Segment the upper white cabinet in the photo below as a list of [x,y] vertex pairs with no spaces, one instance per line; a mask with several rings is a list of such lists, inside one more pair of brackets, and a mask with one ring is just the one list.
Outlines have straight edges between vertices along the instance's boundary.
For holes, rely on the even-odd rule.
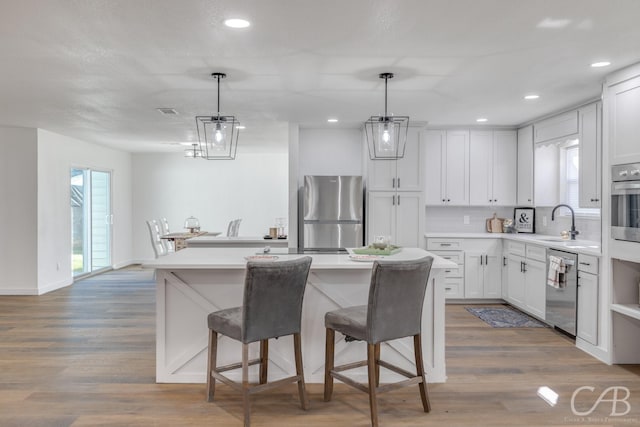
[[420,142],[420,134],[418,128],[409,128],[407,138],[404,157],[396,160],[369,160],[368,169],[368,191],[422,191],[422,178],[423,148]]
[[469,189],[468,185],[469,179],[469,130],[428,130],[423,132],[426,153],[425,160],[426,204],[431,205],[469,205]]
[[640,76],[629,78],[629,72],[623,72],[609,79],[607,91],[608,123],[611,159],[611,165],[640,162],[640,145],[638,138],[640,134]]
[[579,159],[580,163],[579,172],[579,205],[583,208],[600,208],[601,193],[602,169],[601,150],[602,152],[601,131],[601,103],[599,102],[578,109],[579,119]]
[[534,142],[538,143],[561,138],[578,133],[578,115],[576,110],[570,112],[558,115],[534,124]]
[[534,156],[533,133],[533,126],[530,125],[518,130],[517,137],[517,204],[521,206],[532,206],[534,203]]
[[490,205],[512,206],[516,203],[517,155],[516,131],[489,131],[470,131],[470,181],[469,185],[470,191],[470,204],[483,206]]

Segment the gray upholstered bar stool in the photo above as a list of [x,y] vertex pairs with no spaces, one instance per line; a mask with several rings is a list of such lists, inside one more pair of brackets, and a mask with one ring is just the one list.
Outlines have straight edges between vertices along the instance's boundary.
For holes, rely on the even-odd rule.
[[[302,303],[308,275],[312,259],[308,256],[292,260],[275,262],[247,262],[243,306],[221,310],[208,315],[209,339],[207,387],[207,401],[213,401],[216,379],[242,392],[244,408],[244,426],[250,426],[250,395],[262,391],[294,382],[298,382],[298,390],[302,408],[306,410],[308,405],[304,380],[300,338]],[[267,383],[268,351],[268,339],[293,334],[296,375]],[[219,367],[216,363],[217,349],[217,339],[219,333],[242,342],[242,362]],[[248,366],[259,363],[259,385],[250,385],[248,381]],[[248,344],[260,341],[260,358],[248,361]],[[237,368],[242,368],[242,383],[235,382],[220,373]]]
[[[371,421],[373,426],[378,426],[377,403],[377,394],[403,387],[418,384],[424,411],[429,413],[430,409],[422,356],[421,329],[423,302],[434,257],[425,257],[417,260],[374,262],[369,290],[368,305],[349,307],[329,312],[325,316],[326,338],[326,351],[324,401],[331,401],[334,378],[369,394]],[[413,335],[416,370],[416,375],[380,359],[380,343]],[[367,341],[367,360],[334,367],[335,331],[341,332],[350,340]],[[363,366],[368,366],[368,386],[354,381],[340,372]],[[380,366],[409,378],[406,380],[391,384],[379,385]]]

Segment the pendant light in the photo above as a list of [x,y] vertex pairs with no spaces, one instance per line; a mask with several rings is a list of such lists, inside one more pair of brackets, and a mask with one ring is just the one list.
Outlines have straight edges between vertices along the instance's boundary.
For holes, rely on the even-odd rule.
[[226,77],[225,73],[214,72],[212,75],[217,81],[217,113],[213,116],[196,116],[197,131],[200,145],[201,157],[210,160],[234,160],[236,155],[238,136],[239,132],[238,127],[240,123],[234,116],[225,116],[220,114],[220,80]]
[[368,144],[370,158],[373,160],[395,160],[404,156],[409,120],[409,116],[397,116],[389,115],[387,111],[387,88],[388,80],[394,77],[393,73],[386,72],[379,74],[379,78],[384,79],[385,83],[385,93],[384,116],[372,116],[365,123],[365,131]]

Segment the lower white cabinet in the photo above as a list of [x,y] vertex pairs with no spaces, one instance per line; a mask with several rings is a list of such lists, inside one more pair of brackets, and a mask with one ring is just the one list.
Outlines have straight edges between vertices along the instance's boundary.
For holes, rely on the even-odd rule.
[[502,248],[501,241],[497,239],[478,239],[465,242],[465,248],[470,247],[465,252],[465,262],[464,266],[465,276],[465,298],[501,298],[501,283],[502,269],[501,265],[502,257]]
[[368,242],[372,242],[375,236],[391,236],[391,242],[399,246],[410,247],[420,247],[421,239],[421,209],[423,205],[421,192],[386,192],[370,191],[368,195]]
[[[510,251],[508,257],[507,273],[508,277],[507,293],[508,293],[507,301],[519,308],[541,319],[545,319],[546,289],[546,265],[544,261],[521,255],[526,244],[510,242]],[[535,246],[532,248],[545,250]]]
[[598,345],[598,261],[597,257],[579,255],[578,272],[577,330],[576,332],[578,337],[594,345]]

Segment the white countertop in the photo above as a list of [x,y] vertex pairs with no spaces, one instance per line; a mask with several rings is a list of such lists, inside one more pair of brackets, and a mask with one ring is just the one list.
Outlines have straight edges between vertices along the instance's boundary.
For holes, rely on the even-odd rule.
[[[245,269],[246,263],[245,256],[263,254],[255,248],[188,248],[168,254],[157,259],[148,261],[143,264],[143,268],[164,269]],[[371,269],[372,262],[352,261],[347,254],[309,254],[313,259],[311,269]],[[389,256],[381,257],[381,259],[394,260],[408,260],[430,255],[434,257],[433,269],[439,269],[456,267],[456,264],[443,258],[419,248],[404,248],[399,252]],[[298,254],[288,254],[288,250],[283,248],[273,248],[269,254],[278,256],[278,260],[293,259],[308,255]]]
[[534,234],[516,233],[495,233],[481,232],[477,233],[443,232],[427,232],[424,237],[431,238],[461,238],[465,239],[482,238],[493,238],[531,243],[541,245],[547,247],[588,255],[601,256],[601,242],[582,240],[562,240],[559,236]]
[[203,244],[217,243],[222,245],[227,243],[231,244],[233,243],[254,244],[258,247],[262,247],[267,246],[275,242],[288,243],[288,239],[265,239],[260,236],[235,236],[237,237],[220,236],[205,235],[191,238],[187,242],[188,246]]

